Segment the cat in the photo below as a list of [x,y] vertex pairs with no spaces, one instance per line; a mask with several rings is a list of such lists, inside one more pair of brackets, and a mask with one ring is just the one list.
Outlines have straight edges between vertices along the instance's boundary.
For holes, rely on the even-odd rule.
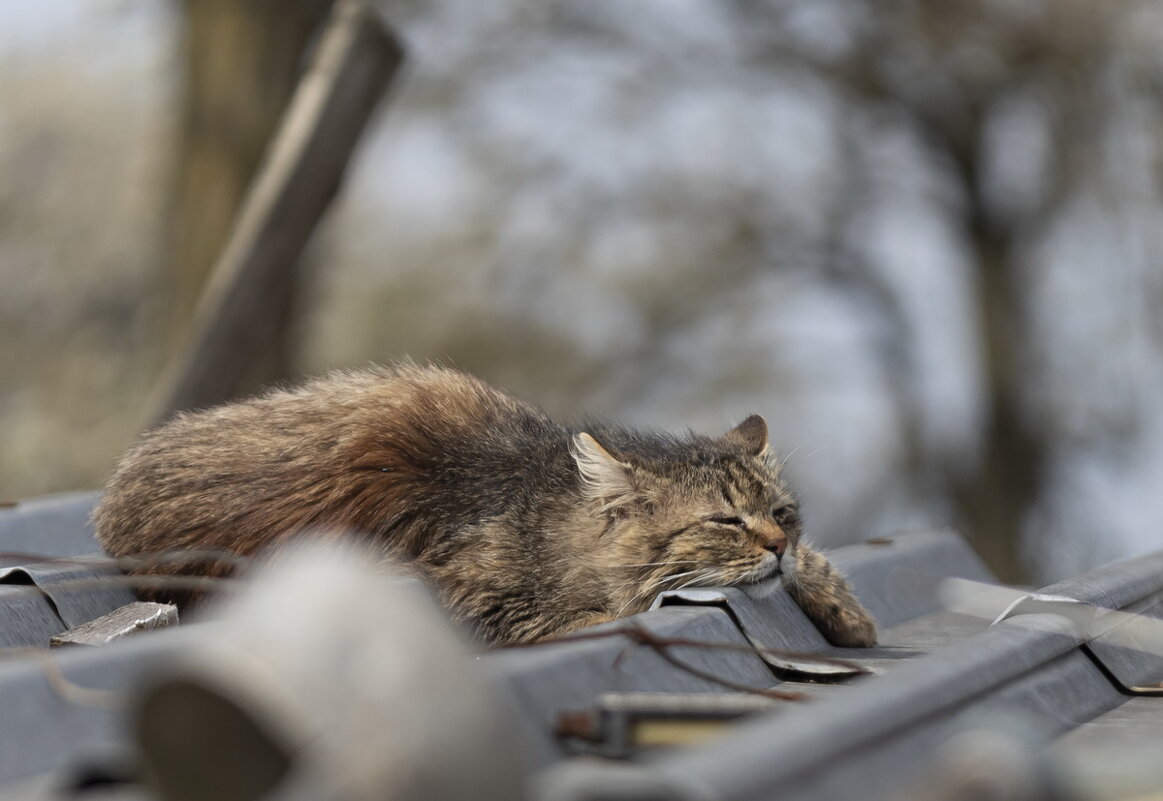
[[[330,374],[302,386],[179,416],[143,437],[121,460],[92,516],[98,540],[111,556],[138,556],[186,550],[221,549],[247,557],[305,531],[354,531],[425,579],[454,618],[487,643],[502,645],[544,640],[645,610],[660,591],[691,586],[746,584],[781,575],[787,589],[829,642],[843,646],[874,646],[876,623],[824,557],[801,542],[800,508],[770,455],[766,422],[755,414],[719,438],[627,429],[594,422],[578,427],[562,426],[531,405],[453,368],[405,363]],[[230,568],[222,562],[195,567],[166,559],[141,572],[225,574]]]

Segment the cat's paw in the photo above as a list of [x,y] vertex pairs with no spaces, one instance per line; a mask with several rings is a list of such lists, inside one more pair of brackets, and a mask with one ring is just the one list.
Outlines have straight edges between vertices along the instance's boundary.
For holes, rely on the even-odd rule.
[[830,644],[842,647],[871,647],[877,644],[877,627],[873,617],[854,595],[846,581],[820,553],[801,545],[797,552],[794,569],[788,574],[785,586],[807,616]]
[[841,647],[854,647],[867,648],[877,645],[877,626],[870,613],[857,601],[853,598],[850,605],[837,606],[836,611],[814,621],[821,632],[830,644]]

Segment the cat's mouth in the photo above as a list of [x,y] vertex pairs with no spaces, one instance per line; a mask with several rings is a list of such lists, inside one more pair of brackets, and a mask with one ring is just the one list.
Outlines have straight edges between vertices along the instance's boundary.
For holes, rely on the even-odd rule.
[[758,583],[775,577],[781,574],[781,568],[780,561],[776,556],[771,556],[749,571],[742,578],[742,583]]

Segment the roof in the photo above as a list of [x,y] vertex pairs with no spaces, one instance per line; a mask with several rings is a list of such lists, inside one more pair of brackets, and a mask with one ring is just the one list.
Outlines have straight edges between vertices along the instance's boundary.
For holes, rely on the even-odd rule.
[[[830,647],[776,581],[749,587],[665,593],[650,612],[594,629],[584,640],[472,654],[450,636],[424,604],[359,578],[339,578],[317,559],[303,573],[255,588],[249,614],[140,634],[105,645],[42,651],[51,636],[129,603],[128,589],[91,579],[112,572],[98,561],[46,562],[25,557],[0,570],[0,644],[26,646],[0,662],[0,796],[50,798],[79,777],[116,771],[136,758],[161,759],[144,740],[142,719],[160,675],[198,676],[203,686],[246,683],[246,692],[310,710],[310,697],[329,698],[324,715],[379,716],[372,737],[384,751],[411,748],[411,762],[431,760],[447,777],[477,758],[481,765],[512,764],[510,789],[502,776],[466,795],[453,783],[421,796],[403,786],[377,797],[528,797],[543,799],[707,799],[954,798],[969,788],[1002,787],[1015,798],[1053,798],[1065,786],[1078,797],[1120,797],[1163,783],[1157,758],[1142,755],[1163,739],[1163,698],[1150,695],[1163,678],[1154,620],[1163,610],[1163,552],[1107,566],[1043,589],[1004,619],[952,610],[937,591],[940,579],[960,578],[963,598],[994,579],[961,537],[939,530],[837,549],[828,554],[881,625],[881,645],[871,650]],[[47,498],[0,512],[0,550],[71,556],[97,550],[84,521],[95,494]],[[322,797],[332,791],[348,755],[313,756],[321,741],[308,738],[293,758],[313,764],[263,797]],[[294,739],[311,715],[281,711],[265,721]],[[795,691],[805,700],[772,700],[737,691],[740,686]],[[495,720],[457,718],[487,695]],[[254,680],[246,674],[265,651],[280,656]],[[1022,599],[1027,591],[981,589],[982,598]],[[124,797],[155,797],[136,784],[112,785]],[[840,658],[867,671],[865,676],[805,654]],[[381,666],[367,686],[358,665]],[[321,736],[342,739],[343,719]],[[317,675],[297,663],[322,660]],[[307,586],[317,584],[332,594],[314,596]],[[232,638],[246,654],[225,651]],[[413,677],[393,686],[394,673]],[[1094,608],[1132,613],[1106,616]],[[192,662],[194,651],[214,655]]]

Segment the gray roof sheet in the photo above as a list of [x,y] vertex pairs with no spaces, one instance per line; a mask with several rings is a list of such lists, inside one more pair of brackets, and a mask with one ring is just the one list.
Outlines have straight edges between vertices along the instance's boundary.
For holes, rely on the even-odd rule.
[[[507,649],[484,654],[475,663],[508,700],[511,735],[519,743],[530,796],[546,799],[786,799],[954,797],[959,765],[947,746],[968,732],[987,731],[1029,776],[1054,775],[1037,792],[1073,777],[1083,787],[1088,754],[1115,741],[1130,755],[1135,744],[1163,733],[1163,698],[1129,696],[1121,684],[1158,685],[1163,678],[1163,656],[1116,640],[1117,631],[1090,641],[1065,618],[1050,614],[1024,614],[997,623],[944,609],[933,591],[935,579],[948,576],[989,583],[990,574],[961,538],[950,532],[921,532],[894,537],[889,544],[849,546],[830,554],[882,626],[881,645],[869,650],[831,648],[777,583],[707,592],[669,594],[632,622],[654,638],[736,644],[738,650],[681,646],[666,652],[701,672],[749,686],[796,688],[811,700],[773,703],[772,711],[731,725],[719,739],[621,762],[574,756],[580,749],[554,734],[561,712],[590,708],[605,692],[727,693],[731,690],[669,661],[658,650],[618,634],[537,647]],[[201,641],[214,640],[217,624],[203,623],[139,635],[111,645],[51,654],[61,677],[81,688],[114,693],[80,703],[51,678],[42,652],[12,651],[0,664],[0,791],[48,793],[81,767],[133,751],[125,703],[146,676]],[[24,563],[0,569],[0,645],[44,645],[49,635],[118,607],[127,597],[122,587],[101,590],[90,580],[108,568],[92,563]],[[95,547],[84,522],[93,494],[43,500],[0,513],[0,549],[59,555],[90,553]],[[1133,613],[1135,620],[1163,615],[1163,557],[1162,553],[1114,564],[1044,589],[1045,593]],[[748,644],[842,657],[868,668],[873,675],[831,684],[782,680]],[[1139,759],[1133,771],[1148,776],[1155,761]],[[88,578],[70,591],[59,579]],[[593,630],[613,632],[625,624],[618,622]]]

